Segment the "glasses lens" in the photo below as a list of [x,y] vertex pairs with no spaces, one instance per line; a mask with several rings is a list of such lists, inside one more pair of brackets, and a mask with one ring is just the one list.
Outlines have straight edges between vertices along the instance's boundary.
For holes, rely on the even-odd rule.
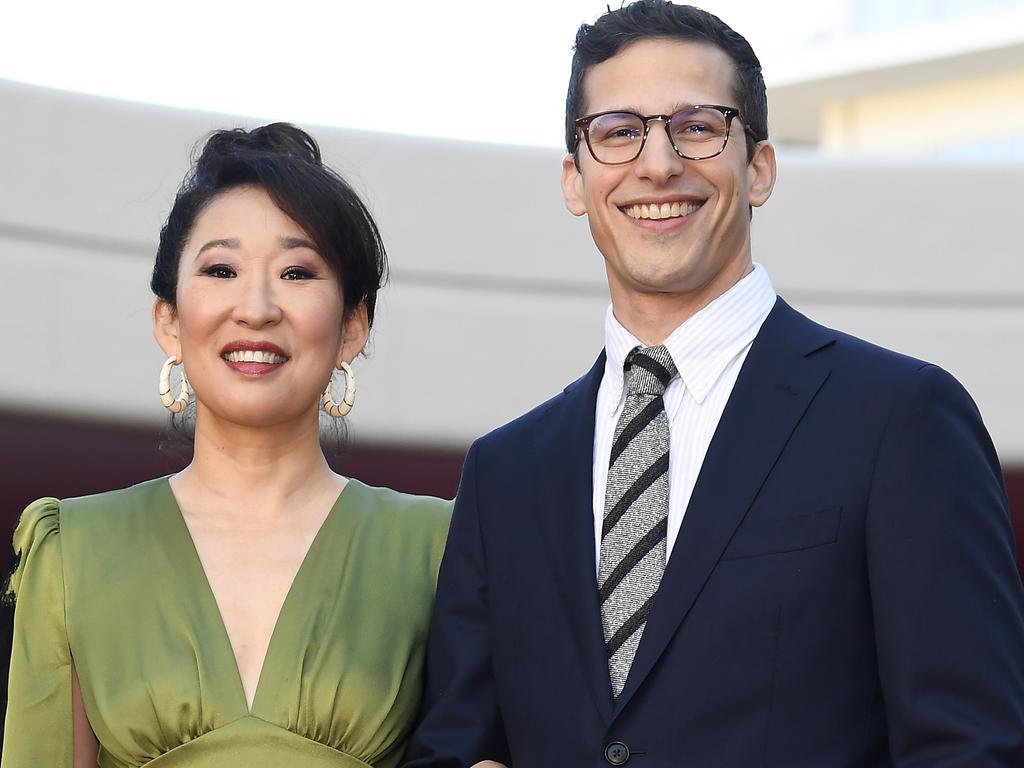
[[644,130],[644,123],[638,116],[627,113],[612,113],[595,117],[589,124],[589,142],[591,150],[598,161],[608,163],[617,163],[628,162],[638,155],[642,142]]
[[684,156],[696,159],[701,159],[721,153],[727,139],[728,125],[725,115],[715,109],[698,108],[680,111],[671,117],[671,134],[673,143]]

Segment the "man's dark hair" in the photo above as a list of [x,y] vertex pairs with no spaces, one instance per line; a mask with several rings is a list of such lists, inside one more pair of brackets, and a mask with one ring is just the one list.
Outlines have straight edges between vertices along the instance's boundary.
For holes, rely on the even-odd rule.
[[747,40],[711,13],[689,5],[676,5],[668,0],[639,0],[604,14],[593,25],[583,24],[576,37],[566,104],[566,144],[568,152],[575,154],[579,146],[578,133],[574,121],[581,116],[584,108],[583,78],[592,67],[614,56],[630,44],[647,39],[679,40],[706,43],[717,47],[729,56],[735,67],[733,95],[742,118],[750,131],[745,132],[748,158],[752,158],[756,142],[768,139],[768,116],[766,92],[760,62]]

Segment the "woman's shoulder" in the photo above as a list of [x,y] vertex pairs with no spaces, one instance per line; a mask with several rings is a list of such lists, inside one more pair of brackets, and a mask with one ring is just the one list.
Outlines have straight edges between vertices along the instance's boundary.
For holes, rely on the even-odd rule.
[[69,512],[85,514],[116,514],[148,506],[158,499],[162,501],[169,489],[168,477],[160,477],[141,482],[127,487],[98,493],[63,499],[59,503],[65,514]]
[[[350,480],[342,496],[342,518],[357,522],[343,529],[361,544],[357,549],[367,558],[376,573],[388,573],[390,578],[403,580],[404,585],[418,584],[432,594],[438,569],[446,544],[454,502],[434,497],[407,493],[384,487],[370,486],[355,480]],[[334,530],[343,530],[341,525]]]
[[399,537],[412,542],[426,540],[442,542],[446,539],[452,513],[453,502],[435,497],[408,493],[385,487],[369,486],[357,480],[350,480],[342,497],[343,504],[347,495],[349,509],[358,508],[362,526],[377,530],[390,538]]
[[[22,513],[13,535],[13,548],[16,558],[23,559],[26,554],[41,546],[43,541],[60,533],[60,501],[52,497],[43,497],[29,504]],[[12,578],[10,587],[16,587],[16,579]]]
[[6,578],[3,591],[3,601],[12,601],[20,596],[25,573],[31,562],[33,569],[36,562],[43,563],[37,570],[47,575],[49,581],[59,575],[61,559],[59,537],[61,526],[60,501],[52,497],[43,497],[29,504],[22,513],[14,532],[12,542],[13,556],[12,567]]
[[154,506],[167,504],[172,497],[166,476],[145,481],[129,487],[87,495],[62,499],[47,497],[38,500],[29,505],[23,513],[18,528],[28,528],[40,524],[55,526],[66,537],[70,535],[76,537],[83,535],[90,539],[97,535],[103,537],[121,528],[128,519],[149,516]]
[[442,525],[447,528],[452,512],[452,501],[430,496],[407,493],[386,487],[371,486],[356,480],[349,480],[348,484],[363,498],[369,501],[376,514],[383,512],[398,515],[419,521],[426,525]]

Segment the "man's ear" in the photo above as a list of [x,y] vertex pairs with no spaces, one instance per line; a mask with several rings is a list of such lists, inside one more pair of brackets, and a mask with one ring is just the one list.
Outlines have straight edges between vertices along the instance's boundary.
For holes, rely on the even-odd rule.
[[562,162],[562,169],[561,182],[565,204],[568,210],[575,216],[581,216],[587,213],[582,186],[583,181],[581,172],[577,166],[576,157],[572,154],[566,154]]
[[368,312],[365,304],[361,302],[348,313],[344,322],[342,336],[335,367],[340,367],[341,362],[351,363],[354,358],[364,349],[368,339],[369,329]]
[[159,298],[154,303],[152,314],[154,336],[160,347],[168,357],[174,357],[177,362],[182,362],[178,319],[175,309],[166,300]]
[[748,165],[748,181],[749,201],[752,206],[758,207],[767,202],[773,190],[777,175],[776,157],[774,148],[767,140],[756,144],[754,155]]

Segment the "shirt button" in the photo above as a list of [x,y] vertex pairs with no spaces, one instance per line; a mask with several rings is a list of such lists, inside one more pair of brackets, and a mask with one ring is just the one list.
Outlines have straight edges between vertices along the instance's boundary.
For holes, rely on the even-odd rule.
[[606,760],[610,765],[617,766],[623,765],[629,760],[630,754],[628,747],[624,743],[616,741],[609,743],[605,749],[604,754]]

